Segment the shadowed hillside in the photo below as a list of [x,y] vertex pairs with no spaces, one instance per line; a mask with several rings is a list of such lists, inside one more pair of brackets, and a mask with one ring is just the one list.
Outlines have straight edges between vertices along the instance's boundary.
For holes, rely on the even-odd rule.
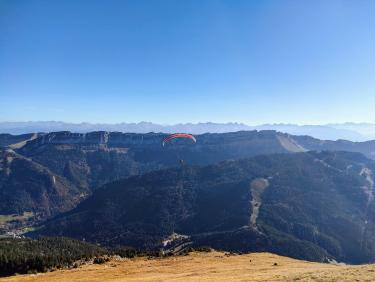
[[54,173],[46,167],[30,159],[16,153],[12,149],[0,150],[0,214],[21,214],[24,212],[32,212],[42,217],[48,216],[72,209],[79,202],[90,192],[86,189],[78,188],[66,179]]
[[162,242],[174,233],[184,235],[184,241],[194,245],[207,245],[221,249],[241,251],[269,251],[298,258],[322,261],[332,258],[337,260],[355,263],[375,261],[374,212],[372,172],[375,168],[374,162],[358,154],[342,152],[327,152],[317,153],[304,153],[261,156],[243,160],[222,162],[216,165],[199,168],[187,166],[154,172],[107,184],[73,210],[50,221],[36,234],[51,235],[60,235],[87,240],[111,246],[126,245],[148,249],[163,247]]

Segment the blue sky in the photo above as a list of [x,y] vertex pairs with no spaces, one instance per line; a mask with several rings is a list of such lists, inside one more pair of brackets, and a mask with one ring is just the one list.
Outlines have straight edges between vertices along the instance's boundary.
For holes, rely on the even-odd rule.
[[248,124],[275,123],[320,124],[335,122],[375,122],[375,1],[338,1],[334,0],[288,1],[262,1],[176,0],[122,1],[68,0],[62,1],[0,0],[0,121],[56,120],[71,122],[99,122],[108,123],[149,121],[168,124],[182,122],[243,122]]

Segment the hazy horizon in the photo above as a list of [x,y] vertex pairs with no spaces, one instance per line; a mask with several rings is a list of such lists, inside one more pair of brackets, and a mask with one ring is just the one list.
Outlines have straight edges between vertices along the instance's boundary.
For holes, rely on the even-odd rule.
[[249,123],[234,121],[229,121],[217,122],[206,120],[208,121],[186,122],[164,123],[160,123],[148,120],[132,121],[107,122],[98,122],[82,121],[72,122],[61,120],[0,120],[0,123],[60,123],[73,124],[77,125],[84,124],[101,125],[99,124],[108,125],[135,124],[139,124],[144,123],[154,124],[164,126],[172,126],[181,124],[183,125],[190,124],[194,125],[203,124],[221,124],[225,125],[230,124],[236,124],[250,126],[280,125],[284,125],[303,126],[318,126],[341,125],[375,125],[375,122],[350,122],[350,121],[334,123],[321,123],[317,124],[301,123],[294,122],[286,123],[281,122],[261,123]]
[[0,133],[20,134],[40,132],[48,132],[67,131],[81,133],[86,133],[96,131],[118,132],[131,133],[142,133],[156,132],[163,133],[186,132],[194,134],[235,132],[239,131],[266,130],[273,130],[294,135],[308,135],[319,139],[328,140],[334,140],[343,139],[353,141],[364,141],[375,140],[375,124],[367,123],[350,123],[334,124],[312,125],[284,124],[280,123],[251,125],[236,122],[220,123],[207,122],[193,123],[161,124],[151,122],[125,123],[127,122],[118,123],[69,123],[58,121],[36,121],[34,122],[0,122]]

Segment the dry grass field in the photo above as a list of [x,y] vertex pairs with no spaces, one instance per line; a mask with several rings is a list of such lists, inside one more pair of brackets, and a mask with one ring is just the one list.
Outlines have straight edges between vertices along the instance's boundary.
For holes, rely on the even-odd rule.
[[209,253],[194,253],[184,256],[152,259],[142,258],[119,260],[114,259],[102,265],[85,265],[76,269],[55,271],[48,273],[32,275],[19,275],[0,279],[3,282],[27,281],[34,282],[44,281],[53,282],[69,282],[78,281],[82,282],[95,281],[217,281],[335,281],[375,281],[375,265],[363,265],[357,266],[324,264],[301,261],[268,253],[258,253],[242,255],[230,255],[220,252],[211,252]]

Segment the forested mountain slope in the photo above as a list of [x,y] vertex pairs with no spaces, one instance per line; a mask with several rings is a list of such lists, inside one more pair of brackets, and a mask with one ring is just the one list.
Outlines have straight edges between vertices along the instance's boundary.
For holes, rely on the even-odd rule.
[[96,191],[91,197],[80,204],[77,208],[50,221],[35,234],[68,236],[112,246],[127,245],[143,248],[157,248],[163,246],[163,242],[174,233],[184,235],[183,239],[197,245],[209,245],[215,248],[242,251],[269,251],[293,257],[317,260],[332,258],[342,261],[359,263],[375,260],[375,208],[373,200],[373,172],[375,168],[374,162],[359,154],[343,152],[304,153],[267,155],[241,160],[224,161],[216,165],[201,167],[182,166],[178,168],[157,171],[108,184]]

